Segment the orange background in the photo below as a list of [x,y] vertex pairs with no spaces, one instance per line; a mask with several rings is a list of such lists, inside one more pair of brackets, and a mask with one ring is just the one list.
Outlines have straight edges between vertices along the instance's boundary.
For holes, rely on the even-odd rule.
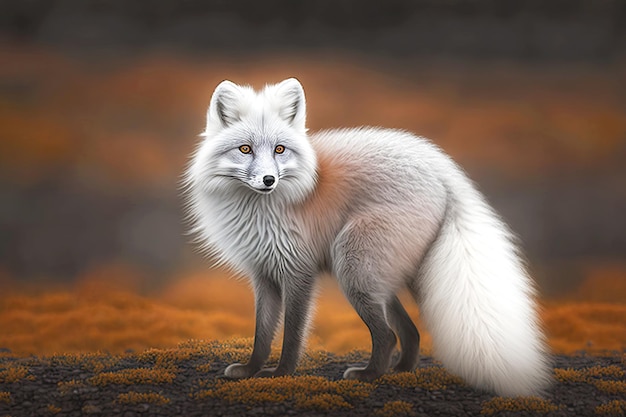
[[[28,261],[31,249],[22,242],[40,243],[40,253],[52,252],[55,266],[64,240],[74,240],[72,220],[42,238],[25,239],[28,221],[18,227],[20,210],[3,218],[15,237],[4,246],[6,256],[0,259],[0,345],[16,354],[47,354],[55,352],[107,350],[113,352],[172,346],[189,338],[208,339],[253,335],[253,298],[249,288],[223,271],[211,270],[183,239],[180,215],[176,184],[203,127],[206,108],[215,84],[226,78],[258,87],[294,75],[302,81],[307,95],[310,129],[368,124],[404,128],[432,138],[468,170],[521,235],[542,295],[541,308],[551,346],[558,352],[620,350],[626,348],[626,259],[603,241],[595,246],[569,249],[570,240],[600,228],[623,228],[623,211],[609,219],[567,202],[551,208],[555,222],[577,212],[576,228],[551,229],[551,219],[534,217],[524,197],[559,191],[561,182],[577,193],[577,186],[590,178],[608,187],[597,191],[609,195],[626,188],[624,169],[626,126],[624,65],[614,64],[601,68],[587,65],[534,67],[507,62],[481,63],[403,62],[330,51],[304,54],[182,55],[164,52],[148,52],[112,61],[100,57],[85,59],[53,49],[6,42],[0,46],[0,79],[10,87],[0,89],[0,176],[2,187],[28,206],[29,194],[50,183],[72,193],[98,196],[105,201],[131,199],[138,194],[149,195],[146,214],[108,218],[123,242],[136,241],[133,251],[159,239],[165,244],[144,261],[118,250],[99,251],[87,260],[71,259],[77,266],[65,274],[61,268],[36,267]],[[369,347],[368,332],[329,278],[324,278],[310,343],[336,352]],[[167,207],[169,229],[157,221],[158,234],[137,225],[160,206]],[[76,245],[87,247],[112,231],[94,229],[93,240]],[[411,315],[419,321],[418,309],[404,296]],[[90,216],[88,222],[106,221],[106,213]],[[422,326],[424,351],[429,352],[430,341]],[[57,221],[53,215],[42,227]],[[46,205],[37,208],[45,215]]]

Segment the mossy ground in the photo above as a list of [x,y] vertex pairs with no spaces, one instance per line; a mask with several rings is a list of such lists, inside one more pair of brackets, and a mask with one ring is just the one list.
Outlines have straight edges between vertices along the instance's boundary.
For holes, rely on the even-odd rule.
[[[420,416],[437,412],[441,415],[522,415],[527,414],[552,416],[571,415],[623,415],[626,366],[623,354],[616,352],[610,357],[576,356],[559,356],[554,371],[555,386],[543,397],[505,398],[497,397],[470,387],[431,358],[425,357],[417,372],[388,374],[370,383],[341,379],[342,372],[349,365],[366,362],[368,353],[356,351],[341,357],[325,351],[310,350],[305,354],[296,375],[269,379],[229,380],[223,377],[223,370],[229,363],[246,360],[251,351],[252,339],[231,339],[224,341],[190,340],[168,349],[149,349],[138,353],[112,354],[70,354],[23,358],[7,356],[0,358],[0,415],[21,416],[39,410],[47,415],[56,414],[63,415],[78,411],[83,414],[118,415],[128,410],[163,415],[174,415],[183,411],[190,416],[220,410],[227,415],[242,415],[249,413],[264,415],[283,415],[291,410],[301,415],[318,415],[328,413],[335,415]],[[269,362],[276,362],[279,353],[275,349]]]

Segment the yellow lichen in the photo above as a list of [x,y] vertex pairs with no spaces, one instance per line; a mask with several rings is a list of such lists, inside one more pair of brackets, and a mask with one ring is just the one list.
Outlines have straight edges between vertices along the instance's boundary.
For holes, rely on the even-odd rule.
[[241,362],[247,361],[252,353],[253,339],[249,338],[234,338],[223,341],[205,341],[193,339],[179,344],[178,349],[188,349],[194,351],[211,361],[220,360],[228,363]]
[[325,364],[329,361],[329,356],[328,352],[320,350],[310,350],[305,352],[299,362],[298,366],[298,370],[302,371],[306,371],[318,368]]
[[620,416],[624,416],[626,413],[626,400],[613,400],[608,403],[597,406],[594,411],[596,415]]
[[14,383],[20,381],[24,379],[30,380],[34,380],[36,378],[32,375],[29,375],[29,371],[27,367],[19,365],[10,364],[4,369],[0,371],[0,383]]
[[401,372],[403,373],[386,374],[379,378],[376,382],[380,383],[385,384],[393,385],[405,388],[413,388],[417,387],[417,376],[415,372]]
[[597,366],[580,369],[555,369],[555,376],[558,381],[565,383],[586,383],[594,385],[598,389],[610,394],[626,394],[626,382],[622,380],[623,381],[600,379],[604,377],[613,378],[623,378],[625,373],[619,366],[613,365],[609,366]]
[[398,400],[399,401],[390,401],[384,404],[383,408],[376,411],[375,415],[382,417],[386,417],[401,416],[410,415],[413,410],[413,405],[407,402]]
[[61,381],[57,383],[57,389],[61,395],[67,395],[76,392],[76,391],[85,387],[85,385],[83,382],[73,379],[67,382]]
[[450,385],[463,385],[463,380],[460,378],[448,372],[448,371],[441,367],[433,367],[421,368],[416,371],[416,383],[418,387],[428,390],[441,390],[445,389]]
[[616,365],[612,365],[608,366],[596,366],[584,369],[590,377],[606,377],[619,378],[623,378],[625,374],[623,369]]
[[220,398],[230,403],[239,403],[254,404],[268,402],[281,402],[293,399],[295,395],[304,392],[310,393],[310,395],[323,392],[328,392],[330,388],[330,382],[326,378],[314,376],[300,376],[296,377],[286,376],[287,377],[267,378],[255,378],[236,381],[217,381],[211,389],[205,390],[196,394],[196,398],[201,399],[207,397]]
[[155,368],[166,368],[175,372],[178,363],[201,357],[203,353],[198,349],[177,347],[173,349],[149,349],[137,355],[138,359],[143,362],[148,362],[153,364]]
[[331,381],[330,382],[329,390],[330,389],[339,395],[344,397],[361,399],[369,397],[371,393],[375,388],[374,384],[364,382],[356,380],[344,379],[345,380]]
[[198,372],[205,373],[209,372],[211,369],[211,363],[204,363],[206,364],[199,365],[195,368]]
[[413,372],[405,372],[393,374],[386,374],[377,380],[378,383],[390,384],[406,388],[412,388],[419,387],[428,390],[441,390],[446,389],[448,385],[463,385],[462,379],[456,376],[451,374],[443,368],[438,366],[433,367],[421,368]]
[[54,355],[45,359],[51,366],[62,366],[79,367],[87,371],[98,373],[116,366],[120,361],[122,357],[100,352],[86,353],[73,353],[57,355]]
[[83,413],[83,415],[88,414],[94,414],[101,413],[101,409],[96,405],[92,404],[85,404],[81,409]]
[[558,410],[558,407],[550,401],[536,397],[519,397],[515,398],[495,397],[488,401],[482,403],[481,414],[490,415],[503,411],[528,411],[539,414],[542,413],[546,413]]
[[47,411],[52,414],[57,414],[62,411],[62,408],[59,407],[52,404],[49,404],[47,407]]
[[117,398],[117,402],[121,404],[140,404],[147,403],[163,405],[170,403],[170,399],[166,397],[159,393],[153,392],[142,393],[136,392],[131,391],[131,392],[119,394]]
[[565,369],[556,368],[554,369],[555,377],[558,381],[563,382],[571,382],[573,383],[586,382],[588,378],[587,374],[580,370],[573,369],[569,368]]
[[610,366],[597,366],[580,369],[574,369],[570,368],[564,369],[557,368],[554,370],[556,379],[561,382],[567,383],[568,382],[576,383],[585,382],[589,383],[592,378],[606,377],[619,378],[624,377],[624,371],[618,366],[612,365]]
[[344,408],[352,408],[352,405],[346,402],[342,396],[335,394],[324,392],[322,393],[314,394],[312,395],[299,393],[295,397],[295,407],[302,409],[325,411],[329,411]]
[[134,368],[136,369],[126,369],[115,372],[109,372],[96,375],[88,380],[89,384],[96,385],[118,384],[122,385],[143,384],[154,384],[171,383],[176,378],[174,373],[164,369]]
[[9,392],[4,391],[0,391],[0,403],[2,403],[9,404],[11,401],[11,393]]
[[598,381],[593,381],[593,385],[600,390],[609,394],[626,394],[626,381],[601,380],[596,380]]
[[306,409],[313,409],[324,411],[352,407],[348,400],[367,398],[376,385],[354,380],[347,380],[331,381],[323,377],[315,376],[287,376],[274,378],[247,379],[236,381],[200,381],[200,385],[209,389],[199,391],[193,396],[197,399],[209,398],[219,398],[230,403],[259,404],[293,401],[296,407]]

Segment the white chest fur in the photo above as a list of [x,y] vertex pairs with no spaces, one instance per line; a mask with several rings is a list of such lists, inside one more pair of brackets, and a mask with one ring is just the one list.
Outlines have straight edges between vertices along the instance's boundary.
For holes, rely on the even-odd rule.
[[291,275],[304,272],[307,255],[299,226],[292,216],[287,215],[285,207],[274,203],[267,195],[250,195],[245,198],[222,200],[206,200],[201,232],[211,249],[220,261],[249,276],[263,273],[266,277],[280,281]]

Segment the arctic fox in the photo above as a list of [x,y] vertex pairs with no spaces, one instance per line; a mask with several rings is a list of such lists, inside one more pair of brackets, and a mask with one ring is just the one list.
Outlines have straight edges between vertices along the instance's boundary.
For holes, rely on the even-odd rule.
[[[305,125],[305,96],[301,83],[292,78],[258,91],[225,80],[214,90],[208,111],[206,130],[185,174],[184,187],[193,228],[202,246],[221,262],[250,278],[255,293],[256,323],[253,353],[246,364],[231,364],[224,372],[230,378],[285,375],[295,371],[306,335],[317,276],[326,271],[335,276],[343,292],[371,332],[372,354],[366,368],[347,368],[343,377],[372,381],[393,367],[395,371],[415,371],[419,360],[419,332],[395,294],[407,287],[419,304],[424,321],[432,335],[435,355],[448,369],[476,387],[507,396],[539,394],[549,384],[550,367],[544,339],[535,309],[533,288],[508,229],[462,171],[447,155],[426,139],[403,131],[378,128],[339,129],[308,134]],[[281,357],[276,368],[263,370],[280,318],[284,316],[284,337]],[[390,363],[398,337],[402,353],[395,364]]]

